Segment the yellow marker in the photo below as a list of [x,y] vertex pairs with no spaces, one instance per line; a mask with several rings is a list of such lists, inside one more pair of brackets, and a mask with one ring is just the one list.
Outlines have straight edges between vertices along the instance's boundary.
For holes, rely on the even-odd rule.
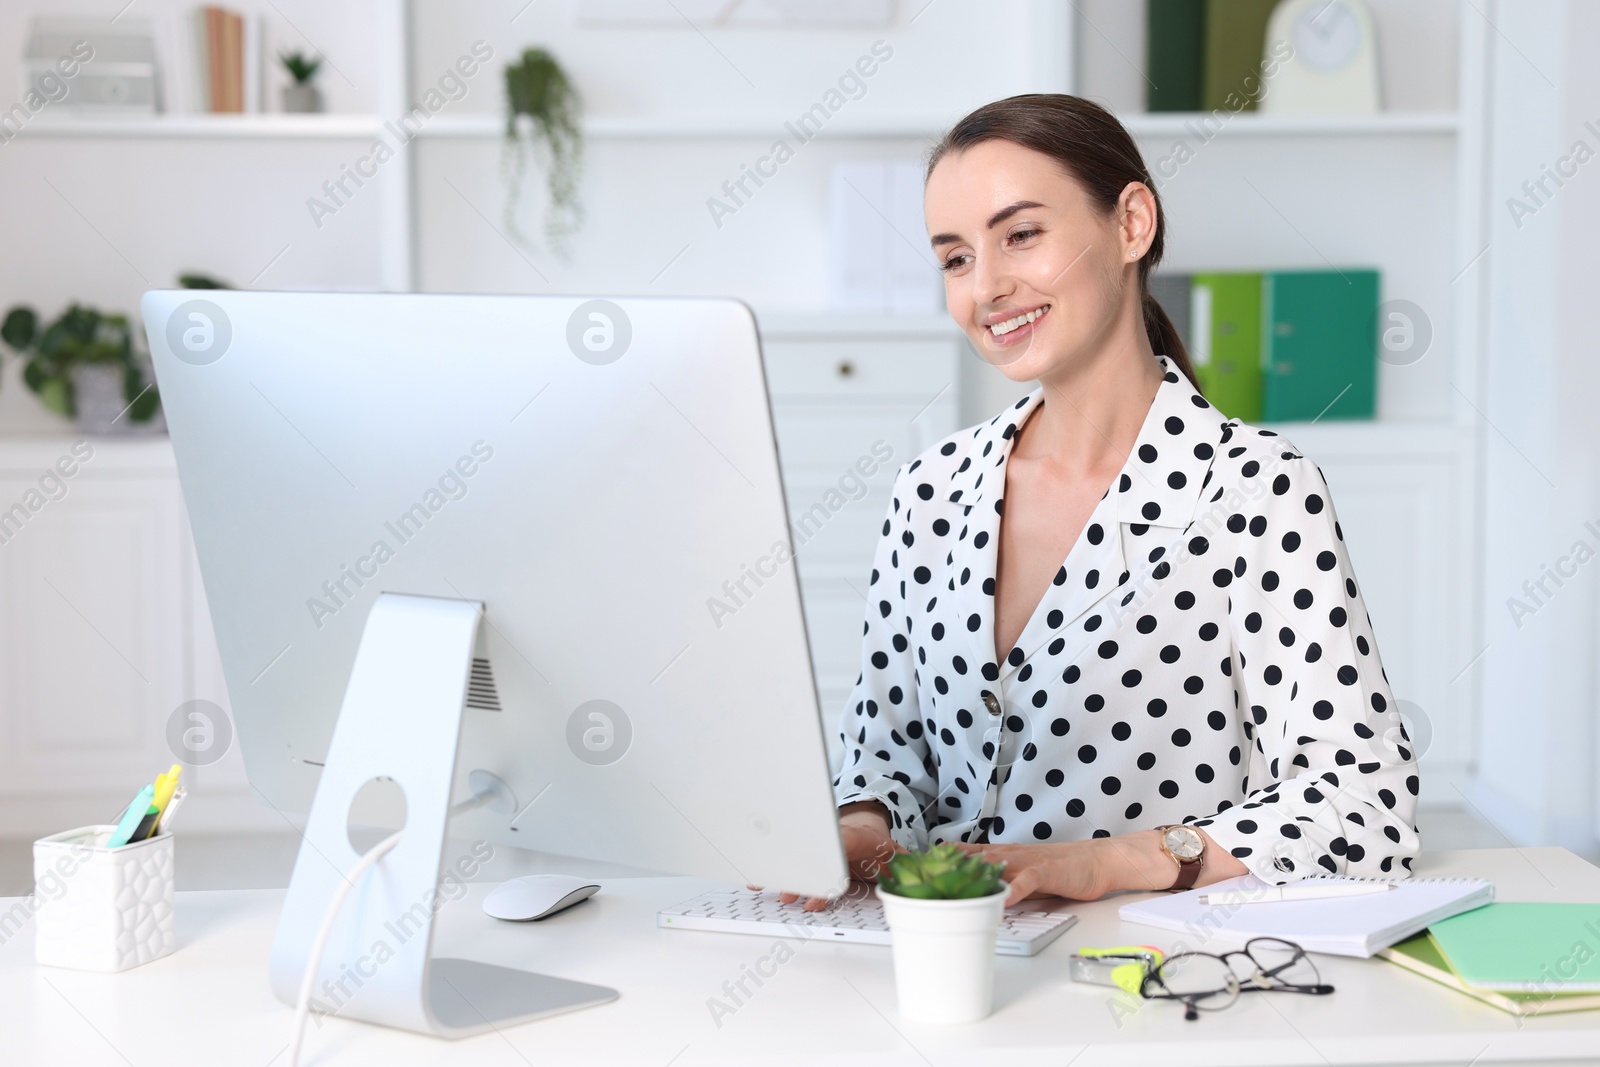
[[1133,995],[1141,995],[1144,981],[1147,975],[1161,964],[1164,958],[1163,951],[1145,944],[1106,948],[1083,947],[1073,956],[1072,977],[1076,980],[1112,984]]
[[164,811],[168,802],[177,786],[179,776],[181,772],[181,764],[175,762],[166,774],[160,775],[156,780],[153,801],[154,806],[160,811]]

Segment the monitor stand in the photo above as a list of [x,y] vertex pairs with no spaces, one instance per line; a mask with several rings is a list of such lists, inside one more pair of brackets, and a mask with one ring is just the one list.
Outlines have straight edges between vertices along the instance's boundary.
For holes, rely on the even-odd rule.
[[278,998],[295,1005],[314,941],[331,898],[359,857],[348,837],[348,816],[357,791],[374,778],[390,778],[403,789],[406,805],[404,837],[361,878],[346,900],[325,949],[313,989],[312,1010],[442,1037],[462,1037],[616,999],[616,990],[475,961],[431,956],[436,911],[443,905],[439,882],[464,700],[479,633],[481,604],[465,600],[381,593],[367,618],[276,932],[269,971]]

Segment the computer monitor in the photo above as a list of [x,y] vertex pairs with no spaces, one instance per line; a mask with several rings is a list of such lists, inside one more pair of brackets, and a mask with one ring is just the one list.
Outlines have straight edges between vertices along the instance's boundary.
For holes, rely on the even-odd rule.
[[[448,743],[421,720],[460,715],[449,800],[468,797],[470,771],[487,771],[511,787],[516,810],[474,809],[451,822],[451,836],[817,894],[835,894],[847,884],[755,320],[740,302],[716,299],[153,291],[141,307],[249,781],[262,800],[285,812],[312,810],[344,700],[358,698],[351,672],[361,645],[373,687],[387,676],[363,642],[384,642],[395,670],[434,657],[461,679],[459,706],[380,717],[371,746],[438,763]],[[430,606],[420,597],[479,611],[469,671],[453,638],[362,636],[375,605]],[[354,859],[348,847],[336,857],[301,857],[295,872]],[[732,581],[751,592],[730,615],[724,589]],[[418,798],[408,796],[407,833],[416,825]],[[370,698],[405,703],[405,692]]]

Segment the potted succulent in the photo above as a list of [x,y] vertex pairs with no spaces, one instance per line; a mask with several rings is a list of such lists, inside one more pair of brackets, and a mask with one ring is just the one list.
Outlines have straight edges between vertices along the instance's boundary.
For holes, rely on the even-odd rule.
[[293,83],[282,88],[283,111],[287,113],[315,113],[323,111],[320,91],[312,82],[322,63],[321,57],[311,57],[297,51],[279,54],[280,62],[293,79]]
[[900,1014],[905,1019],[926,1022],[956,1023],[977,1021],[991,1012],[995,942],[1009,886],[1000,879],[1004,864],[992,864],[951,844],[939,844],[922,853],[899,853],[879,872],[877,893],[890,928]]
[[507,114],[502,172],[507,185],[506,228],[520,243],[527,244],[517,223],[517,208],[530,154],[541,156],[546,168],[545,236],[558,251],[564,250],[566,240],[581,222],[582,214],[578,193],[582,159],[581,100],[578,91],[556,59],[544,48],[526,48],[518,61],[505,67]]
[[23,379],[47,409],[67,417],[75,417],[85,432],[103,434],[161,430],[159,397],[135,348],[135,333],[125,315],[105,313],[74,303],[54,322],[41,328],[34,309],[19,305],[9,310],[0,326],[0,339],[25,358]]

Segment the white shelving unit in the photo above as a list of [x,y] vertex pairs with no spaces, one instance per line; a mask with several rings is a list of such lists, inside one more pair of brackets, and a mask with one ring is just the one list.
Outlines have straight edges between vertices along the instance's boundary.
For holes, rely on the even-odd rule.
[[[1483,379],[1487,277],[1480,260],[1487,242],[1486,137],[1488,18],[1479,4],[1459,4],[1453,63],[1433,63],[1429,69],[1456,69],[1453,108],[1343,116],[1292,116],[1256,113],[1121,113],[1151,166],[1180,139],[1198,146],[1213,174],[1207,204],[1172,205],[1185,190],[1162,188],[1170,220],[1193,220],[1197,209],[1228,215],[1243,255],[1216,238],[1204,247],[1209,260],[1176,265],[1170,236],[1168,270],[1259,269],[1283,266],[1320,267],[1357,258],[1318,250],[1303,229],[1326,233],[1343,227],[1373,239],[1365,227],[1376,182],[1397,213],[1418,221],[1412,228],[1379,234],[1358,256],[1383,270],[1384,299],[1393,298],[1396,273],[1446,301],[1428,307],[1435,329],[1434,347],[1417,368],[1380,367],[1380,406],[1389,387],[1426,417],[1385,417],[1369,422],[1279,424],[1272,426],[1319,463],[1330,483],[1357,570],[1361,576],[1397,697],[1428,719],[1433,739],[1424,780],[1423,803],[1450,807],[1460,803],[1449,782],[1466,777],[1475,762],[1479,715],[1476,677],[1466,669],[1480,648],[1480,485],[1486,429],[1474,399]],[[1078,6],[1076,55],[1101,48],[1075,71],[1074,92],[1126,97],[1128,88],[1082,84],[1083,71],[1127,72],[1108,55],[1138,55],[1139,43],[1117,36],[1103,5],[1090,14]],[[1346,175],[1364,166],[1347,187],[1308,210],[1331,181],[1324,172]],[[1426,179],[1402,180],[1394,171],[1397,152],[1425,167]],[[1246,206],[1229,215],[1228,186],[1215,173],[1226,172]],[[1136,16],[1119,14],[1124,31]],[[1274,200],[1262,203],[1269,180]]]
[[[1410,407],[1374,422],[1295,424],[1274,427],[1323,464],[1378,626],[1396,695],[1415,701],[1431,719],[1436,741],[1428,759],[1448,777],[1471,766],[1477,729],[1476,676],[1464,670],[1480,645],[1479,495],[1486,429],[1471,400],[1482,395],[1486,277],[1479,267],[1487,233],[1485,75],[1490,29],[1479,12],[1484,0],[1461,1],[1454,47],[1455,102],[1449,109],[1356,116],[1233,115],[1209,126],[1204,164],[1213,182],[1269,168],[1288,217],[1309,209],[1296,196],[1330,181],[1324,172],[1364,164],[1368,182],[1389,176],[1388,195],[1417,219],[1410,227],[1368,228],[1361,258],[1427,263],[1409,282],[1445,296],[1449,306],[1436,308],[1439,328],[1425,396],[1401,380]],[[419,83],[413,77],[412,5],[404,0],[374,0],[377,78],[365,83],[360,112],[319,115],[168,116],[120,121],[42,115],[6,151],[8,167],[25,151],[46,155],[66,173],[80,173],[86,153],[104,151],[112,169],[131,151],[196,159],[213,143],[216,158],[273,168],[279,154],[316,159],[291,179],[305,185],[302,198],[410,108]],[[378,289],[485,288],[483,277],[432,266],[443,258],[460,265],[484,259],[483,248],[506,256],[486,191],[444,186],[437,152],[463,160],[454,175],[491,168],[504,120],[478,99],[476,112],[450,109],[433,116],[384,168],[384,180],[354,211],[372,211],[373,229],[352,240]],[[686,253],[741,263],[769,262],[788,279],[821,268],[819,255],[783,243],[816,228],[805,211],[824,201],[828,160],[909,154],[939,133],[954,114],[920,114],[924,101],[907,99],[899,114],[847,109],[825,127],[803,161],[786,170],[783,209],[799,219],[774,237],[707,236],[703,216],[685,236],[664,230],[636,247],[626,227],[601,234],[643,260],[667,265]],[[745,152],[771,141],[789,116],[769,105],[735,116],[593,114],[583,130],[610,169],[601,176],[603,194],[616,199],[643,173],[656,183],[655,164],[667,158],[715,159],[680,181],[702,197],[736,169]],[[1231,202],[1207,193],[1186,203],[1182,188],[1162,193],[1179,231],[1204,234],[1203,252],[1215,262],[1182,265],[1226,268],[1301,257],[1307,266],[1321,262],[1290,233],[1268,232],[1279,223],[1275,205]],[[1032,22],[1017,29],[1035,91],[1091,91],[1081,82],[1084,50],[1117,48],[1097,32],[1080,32],[1081,7],[1039,0],[1026,6]],[[855,320],[795,311],[763,317],[776,355],[809,352],[813,345],[881,346],[904,340],[938,348],[941,330],[952,345],[960,341],[944,321]],[[941,423],[998,410],[1012,384],[957,354],[953,363],[975,400],[954,408],[948,395],[934,412]],[[1122,119],[1152,163],[1176,139],[1192,135],[1203,115],[1124,113]],[[209,665],[215,656],[204,642],[164,653],[183,657],[165,684],[188,693],[220,700],[220,680]],[[0,441],[0,472],[21,488],[58,446],[48,437],[44,442]],[[1361,230],[1363,204],[1329,196],[1314,220]],[[1394,180],[1389,159],[1399,154],[1450,185]],[[122,232],[83,232],[84,246],[121,272],[123,265],[100,242],[118,245]],[[836,580],[837,614],[849,615],[842,570],[827,571],[819,550],[811,586]],[[790,438],[820,409],[810,400],[790,398],[784,413]],[[139,468],[158,494],[172,495],[167,459]],[[258,232],[277,223],[253,223],[263,265],[291,238]],[[716,271],[704,271],[680,291],[734,291]],[[167,581],[187,565],[171,552],[153,564],[152,580]],[[1207,217],[1229,209],[1250,226],[1206,231]],[[449,232],[458,243],[440,251],[440,217],[453,212],[466,221]],[[915,388],[877,402],[896,408],[923,403]],[[850,678],[835,666],[824,682],[831,699]],[[173,603],[204,630],[204,605]],[[105,222],[92,204],[71,203],[84,222]],[[837,466],[830,461],[809,472],[818,487]],[[158,532],[172,525],[169,515],[140,518]],[[468,226],[479,228],[480,246],[459,236]],[[39,824],[47,829],[57,817],[40,809]],[[100,466],[112,484],[128,476]],[[1174,242],[1166,268],[1180,270]],[[68,182],[58,190],[64,200],[78,189]],[[73,620],[64,614],[56,621],[65,633]],[[945,16],[936,9],[919,26]],[[473,90],[497,94],[497,84]]]

